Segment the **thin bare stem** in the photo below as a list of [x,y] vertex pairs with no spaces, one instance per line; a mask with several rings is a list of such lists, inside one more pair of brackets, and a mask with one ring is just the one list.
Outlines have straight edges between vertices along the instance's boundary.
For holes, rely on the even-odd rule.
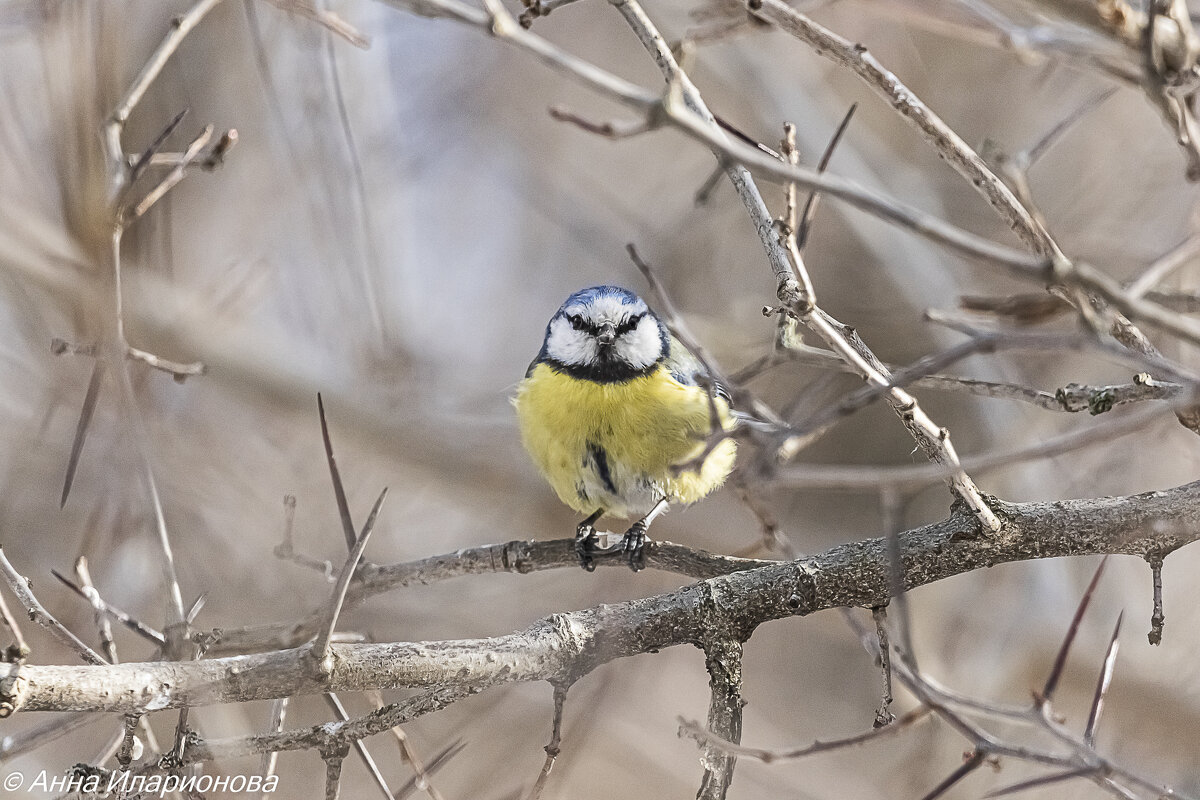
[[171,57],[190,33],[222,0],[198,0],[188,11],[172,20],[171,28],[112,111],[104,127],[104,141],[110,166],[110,198],[115,199],[128,184],[129,176],[121,140],[125,124],[135,108]]
[[[185,634],[186,616],[170,538],[149,452],[148,437],[129,375],[125,368],[116,368],[115,373],[132,439],[141,463],[142,473],[153,514],[164,577],[168,589],[169,605],[168,627],[166,632],[168,640],[167,652],[172,652],[177,637]],[[115,271],[119,273],[119,236],[114,236],[114,257]]]
[[536,780],[529,793],[525,796],[525,800],[540,800],[543,791],[560,752],[562,720],[564,707],[569,685],[563,684],[555,684],[553,698],[553,713],[551,738],[545,748],[546,758]]
[[1093,767],[1075,768],[1038,777],[1011,784],[989,792],[982,797],[991,798],[1004,796],[1046,786],[1081,777],[1087,777],[1095,771]]
[[101,648],[110,663],[119,663],[112,632],[111,624],[107,615],[104,610],[104,604],[92,582],[87,560],[84,556],[80,556],[75,563],[75,572],[85,595],[91,603],[95,612],[95,621],[101,641]]
[[1172,273],[1184,266],[1200,255],[1200,235],[1191,235],[1177,246],[1157,259],[1126,287],[1130,297],[1141,297],[1146,295]]
[[[434,755],[427,766],[417,753],[404,730],[399,726],[393,726],[390,731],[398,746],[402,759],[409,764],[413,772],[413,777],[393,795],[394,800],[402,800],[414,791],[420,790],[427,794],[430,800],[444,800],[440,792],[432,785],[431,778],[432,774],[461,751],[465,744],[462,740],[456,740]],[[376,690],[369,690],[366,695],[377,710],[383,709],[386,705],[380,692]]]
[[[13,636],[13,643],[4,649],[2,660],[11,663],[21,663],[31,652],[24,638],[20,627],[5,601],[2,593],[0,593],[0,618]],[[0,709],[0,716],[4,711]]]
[[18,573],[9,561],[1,546],[0,548],[0,571],[19,601],[28,613],[30,619],[48,630],[54,638],[79,655],[86,663],[94,665],[103,665],[107,663],[104,658],[93,650],[58,621],[53,615],[49,613],[32,592],[29,581]]
[[360,49],[368,49],[370,45],[370,39],[346,20],[341,15],[324,8],[317,8],[302,0],[266,0],[271,4],[287,13],[306,18],[317,23],[334,35]]
[[[795,246],[799,251],[803,252],[810,238],[812,225],[820,201],[820,193],[814,190],[808,196],[795,233]],[[825,172],[853,117],[858,107],[858,103],[852,103],[830,140],[817,165],[818,174]]]
[[[393,800],[393,794],[388,785],[386,780],[362,739],[354,740],[353,746],[357,754],[366,767],[376,785],[380,790],[386,800]],[[350,717],[341,701],[335,693],[328,693],[325,698],[341,721],[348,721]]]
[[414,776],[394,794],[395,800],[403,800],[418,790],[423,791],[433,800],[444,800],[443,796],[431,783],[432,776],[449,764],[451,760],[465,749],[467,743],[460,739],[450,743],[434,754],[427,765],[422,765],[420,760],[415,758],[411,746],[407,741],[407,737],[401,736],[404,732],[398,725],[390,730],[396,734],[406,758],[414,770]]
[[1150,632],[1148,634],[1148,640],[1151,645],[1157,645],[1161,644],[1165,619],[1162,595],[1163,588],[1162,580],[1163,556],[1159,554],[1152,554],[1147,559],[1152,571],[1153,607]]
[[95,607],[107,616],[115,620],[151,643],[161,647],[165,645],[165,638],[163,634],[118,608],[107,603],[94,589],[91,593],[53,568],[50,573],[61,582]]
[[965,761],[932,790],[922,797],[922,800],[933,800],[941,796],[961,780],[973,772],[984,763],[985,753],[977,748]]
[[857,746],[885,738],[900,732],[916,722],[929,716],[931,712],[926,708],[918,708],[897,719],[894,723],[884,727],[875,727],[863,733],[844,738],[825,741],[817,741],[807,745],[784,749],[771,749],[748,747],[718,737],[695,721],[678,718],[680,724],[679,735],[695,739],[701,745],[716,748],[734,755],[753,759],[769,764],[777,761],[801,759],[808,756]]
[[[289,702],[289,697],[283,697],[274,701],[272,705],[272,717],[269,728],[268,733],[277,734],[282,730],[287,713]],[[259,774],[263,776],[264,780],[268,779],[275,774],[278,758],[278,751],[271,750],[263,753],[260,763]],[[269,792],[264,792],[262,800],[269,800]]]

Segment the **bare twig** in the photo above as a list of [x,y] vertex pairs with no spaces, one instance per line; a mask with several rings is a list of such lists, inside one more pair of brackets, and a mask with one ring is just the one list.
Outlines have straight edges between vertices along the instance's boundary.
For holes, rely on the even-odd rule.
[[[809,195],[802,212],[795,234],[795,246],[800,252],[804,251],[809,239],[813,222],[819,203],[820,193],[814,190]],[[833,155],[841,141],[858,107],[858,103],[852,103],[836,129],[818,163],[816,172],[823,173],[827,169]]]
[[[126,421],[140,461],[149,502],[154,516],[157,541],[165,581],[167,585],[169,602],[168,626],[164,632],[168,639],[164,651],[171,657],[176,656],[179,643],[186,633],[186,615],[172,547],[160,496],[151,461],[147,434],[130,378],[127,370],[119,368],[114,370],[123,405],[127,412]],[[112,239],[115,272],[119,274],[120,256],[120,237],[118,231]],[[119,342],[123,344],[123,333],[119,333]]]
[[1004,796],[1055,784],[1061,782],[1091,775],[1095,770],[1090,767],[1074,768],[1014,783],[989,792],[982,797],[991,798]]
[[104,658],[94,651],[64,626],[42,606],[32,591],[29,581],[18,573],[9,561],[1,546],[0,549],[0,571],[17,598],[28,613],[30,619],[46,629],[61,643],[78,654],[87,664],[102,665],[107,663]]
[[560,752],[563,711],[569,686],[565,684],[555,684],[553,698],[553,713],[551,739],[545,748],[546,758],[536,780],[529,793],[525,796],[525,800],[539,800]]
[[1134,297],[1151,296],[1150,292],[1173,272],[1184,266],[1200,255],[1200,235],[1191,235],[1174,248],[1157,259],[1150,265],[1134,280],[1127,285],[1127,292]]
[[119,224],[126,225],[141,217],[171,189],[185,178],[187,169],[200,155],[211,139],[214,130],[212,125],[207,125],[192,141],[185,150],[179,163],[152,189],[122,217]]
[[965,758],[964,762],[929,792],[923,796],[921,800],[933,800],[941,796],[961,780],[974,771],[984,763],[986,753],[981,750],[975,750]]
[[57,571],[52,569],[51,574],[70,589],[93,605],[98,610],[115,620],[151,643],[160,647],[164,646],[166,640],[163,634],[148,626],[122,610],[107,603],[94,589],[90,592]]
[[[785,237],[784,243],[763,234],[760,217],[767,214],[761,196],[748,173],[741,166],[730,169],[728,173],[756,225],[778,283],[777,293],[780,300],[871,383],[887,384],[886,368],[850,329],[817,308],[813,285],[792,237]],[[668,101],[674,94],[711,130],[721,131],[690,79],[679,67],[661,36],[636,0],[614,0],[614,4],[656,62],[669,85]],[[900,389],[889,391],[889,401],[926,456],[937,463],[957,464],[957,457],[946,430],[934,424],[917,405],[915,399]],[[961,470],[949,480],[956,492],[978,517],[982,526],[989,531],[999,531],[1000,521],[989,508],[969,476]],[[793,439],[786,447],[794,453],[800,442]]]
[[[367,768],[375,784],[380,790],[386,800],[393,800],[393,795],[385,779],[362,739],[356,739],[353,744],[354,749]],[[351,719],[344,706],[336,694],[330,693],[325,696],[340,721],[347,721]]]
[[[274,701],[272,705],[272,717],[268,733],[277,734],[281,731],[285,720],[289,703],[289,697],[283,697]],[[260,764],[259,773],[266,780],[275,774],[278,757],[278,751],[271,750],[263,753]],[[268,793],[264,792],[263,800],[268,800]]]
[[817,741],[810,744],[781,750],[748,747],[722,739],[703,727],[697,722],[679,718],[681,736],[688,736],[704,746],[716,748],[734,755],[755,759],[769,764],[777,761],[798,759],[817,754],[861,745],[894,735],[920,720],[929,716],[931,712],[925,708],[918,708],[897,719],[894,723],[884,727],[875,727],[863,733],[844,738],[825,741]]
[[[20,731],[0,737],[0,762],[7,762],[40,748],[88,724],[108,717],[102,715],[86,713],[58,715],[45,721]],[[0,714],[13,711],[4,703],[0,703]]]
[[[0,595],[0,618],[5,626],[10,632],[14,641],[4,649],[2,660],[11,663],[21,663],[31,653],[30,649],[25,641],[19,625],[12,614],[1,592]],[[1,716],[4,709],[0,709]]]
[[868,489],[876,490],[883,485],[916,487],[936,483],[963,468],[976,473],[1012,464],[1028,462],[1069,452],[1131,434],[1141,430],[1162,417],[1161,412],[1153,408],[1144,408],[1125,415],[1106,424],[1090,425],[1028,445],[998,450],[963,458],[960,465],[946,465],[930,464],[887,467],[850,466],[786,467],[764,481],[763,485],[769,487]]
[[[453,741],[434,754],[427,765],[421,766],[421,762],[415,758],[407,739],[398,737],[406,757],[415,772],[414,776],[394,794],[395,800],[403,800],[416,791],[423,791],[433,800],[443,800],[441,793],[432,786],[431,779],[434,774],[450,763],[451,760],[465,749],[466,743],[461,739]],[[391,729],[393,733],[402,732],[401,727],[397,726]]]
[[302,0],[267,0],[271,4],[288,13],[303,17],[313,21],[320,25],[330,32],[356,47],[364,50],[369,48],[371,42],[369,38],[338,14],[327,9],[315,7]]
[[332,583],[336,581],[333,564],[330,560],[318,560],[304,555],[295,551],[293,530],[296,505],[296,497],[289,494],[284,496],[284,534],[282,542],[274,548],[273,552],[276,557],[288,560],[295,564],[320,572],[328,583]]
[[135,108],[171,57],[190,33],[222,0],[198,0],[188,11],[172,20],[171,29],[142,68],[135,80],[127,89],[111,113],[104,127],[104,141],[109,162],[110,188],[110,199],[115,200],[128,184],[130,175],[121,141],[125,124]]
[[1152,571],[1153,607],[1150,632],[1148,634],[1148,640],[1151,645],[1157,645],[1161,644],[1163,629],[1165,621],[1165,616],[1163,611],[1162,588],[1162,571],[1164,560],[1164,554],[1153,553],[1148,555],[1147,559]]
[[105,606],[93,584],[88,566],[87,559],[81,555],[75,562],[75,572],[85,595],[91,603],[95,611],[95,621],[100,637],[102,649],[109,663],[119,663],[114,643],[111,625],[108,616],[105,612]]
[[[432,785],[431,775],[446,764],[466,746],[462,739],[452,742],[434,755],[427,765],[418,755],[403,728],[394,725],[390,731],[399,748],[402,759],[410,765],[414,776],[403,786],[394,793],[394,800],[402,800],[413,792],[419,790],[425,792],[431,800],[444,800],[440,792]],[[380,693],[374,689],[365,693],[377,710],[382,709],[386,706]]]

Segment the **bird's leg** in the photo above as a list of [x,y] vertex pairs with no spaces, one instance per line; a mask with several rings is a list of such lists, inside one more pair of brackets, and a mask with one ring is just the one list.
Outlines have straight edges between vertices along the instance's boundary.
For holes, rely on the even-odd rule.
[[645,567],[645,557],[646,531],[653,520],[668,509],[668,501],[664,498],[660,498],[653,508],[643,517],[634,523],[625,534],[622,540],[622,551],[626,554],[630,568],[635,572],[639,571]]
[[603,509],[598,509],[577,525],[575,544],[575,550],[583,569],[590,572],[595,570],[596,566],[593,555],[602,550],[598,546],[598,541],[595,531],[594,524],[603,513]]

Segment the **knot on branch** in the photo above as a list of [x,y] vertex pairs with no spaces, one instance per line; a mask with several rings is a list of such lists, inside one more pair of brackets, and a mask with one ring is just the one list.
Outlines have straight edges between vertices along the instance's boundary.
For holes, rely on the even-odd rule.
[[527,574],[533,571],[534,567],[531,557],[531,550],[532,542],[524,540],[513,540],[504,545],[501,552],[501,562],[504,570],[508,572],[515,572],[519,574]]
[[799,316],[810,314],[814,308],[814,304],[810,295],[796,279],[788,277],[781,280],[777,288],[777,297],[784,308]]

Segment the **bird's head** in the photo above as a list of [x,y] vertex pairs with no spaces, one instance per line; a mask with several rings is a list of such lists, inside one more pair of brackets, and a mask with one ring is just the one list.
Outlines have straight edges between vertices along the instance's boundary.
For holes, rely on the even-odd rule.
[[610,382],[627,380],[647,372],[668,354],[670,338],[666,327],[637,295],[619,287],[604,285],[581,290],[568,298],[549,322],[543,349],[543,357],[557,367],[575,376],[601,382]]

